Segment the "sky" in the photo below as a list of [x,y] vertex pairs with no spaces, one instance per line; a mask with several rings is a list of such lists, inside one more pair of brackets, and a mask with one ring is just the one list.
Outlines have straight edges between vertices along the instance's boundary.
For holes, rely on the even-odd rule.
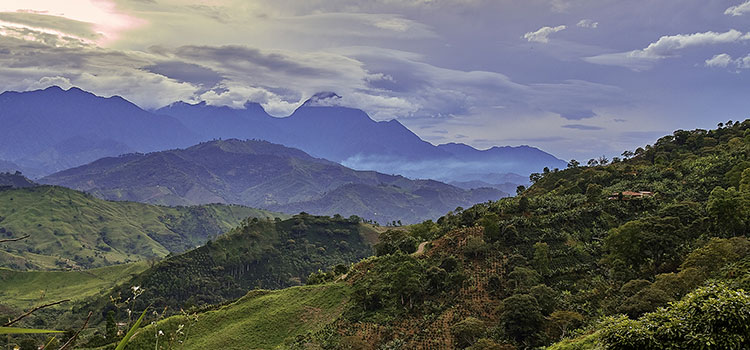
[[57,85],[65,88],[76,86],[103,96],[119,95],[149,110],[180,101],[241,107],[247,102],[260,102],[269,113],[281,117],[290,114],[311,95],[327,90],[338,94],[342,105],[364,109],[374,120],[397,120],[431,143],[461,142],[480,148],[508,145],[533,145],[564,159],[586,159],[602,155],[611,157],[651,142],[677,129],[710,128],[728,120],[743,120],[750,116],[750,0],[329,0],[203,0],[3,0],[0,4],[0,91],[27,91]]

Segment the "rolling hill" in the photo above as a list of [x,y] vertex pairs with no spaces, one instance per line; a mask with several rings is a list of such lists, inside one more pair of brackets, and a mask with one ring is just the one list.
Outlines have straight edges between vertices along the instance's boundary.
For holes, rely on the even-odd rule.
[[211,205],[191,207],[166,207],[130,202],[114,202],[102,200],[87,194],[61,187],[49,186],[36,186],[25,188],[0,190],[0,238],[30,236],[25,240],[0,244],[0,266],[23,270],[28,269],[54,269],[89,268],[163,257],[171,253],[177,253],[197,246],[232,228],[248,217],[270,218],[287,216],[241,206]]
[[263,141],[242,141],[231,139],[207,142],[185,149],[142,154],[129,154],[118,157],[101,159],[90,164],[56,173],[41,179],[41,183],[54,184],[88,192],[105,199],[134,201],[166,205],[191,205],[211,203],[231,203],[293,213],[304,212],[321,215],[354,215],[384,223],[400,220],[406,224],[434,218],[459,206],[465,207],[476,203],[507,196],[503,192],[488,188],[467,190],[430,180],[411,180],[401,176],[388,175],[370,171],[356,171],[326,160],[315,158],[299,150]]
[[131,287],[138,286],[142,293],[129,307],[142,308],[150,305],[160,310],[168,306],[169,314],[175,314],[180,308],[201,307],[228,302],[241,297],[252,289],[277,289],[304,284],[312,273],[338,265],[345,270],[350,265],[372,254],[372,246],[377,238],[377,232],[371,227],[362,223],[356,218],[324,217],[301,214],[286,220],[246,219],[241,225],[203,246],[163,260],[129,279],[120,281],[121,285],[111,290],[105,290],[99,297],[91,299],[76,306],[75,310],[102,310],[101,316],[112,310],[119,312],[111,301],[109,296],[119,296],[124,300],[132,295]]
[[68,299],[79,301],[96,295],[104,290],[110,290],[122,282],[143,271],[149,267],[149,263],[145,261],[115,265],[85,270],[53,271],[19,271],[0,268],[0,296],[1,304],[21,309],[34,305],[41,301],[54,301]]

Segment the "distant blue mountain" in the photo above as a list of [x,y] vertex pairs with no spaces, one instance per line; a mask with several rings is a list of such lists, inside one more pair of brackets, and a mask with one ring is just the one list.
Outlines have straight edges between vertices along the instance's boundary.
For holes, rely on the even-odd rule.
[[133,152],[146,152],[188,147],[202,141],[233,138],[265,140],[301,149],[311,155],[340,163],[350,168],[402,175],[412,178],[431,178],[446,181],[466,181],[477,180],[472,174],[487,174],[494,177],[507,173],[517,173],[526,176],[545,167],[563,167],[566,163],[534,147],[496,147],[482,151],[463,144],[450,144],[435,146],[423,140],[397,121],[374,121],[364,111],[336,105],[339,98],[335,93],[316,94],[288,117],[280,118],[270,116],[258,103],[247,103],[242,109],[178,102],[152,112],[146,111],[120,97],[103,98],[76,88],[64,90],[56,86],[47,89],[27,92],[4,92],[0,96],[0,159],[14,163],[31,177],[37,177],[91,162],[99,158]]
[[144,110],[120,97],[103,98],[76,88],[65,90],[58,87],[51,87],[46,89],[28,92],[3,92],[0,96],[0,158],[14,163],[22,168],[35,169],[40,175],[87,163],[99,158],[134,151],[153,151],[191,145],[198,141],[198,136],[172,117],[153,114]]
[[159,114],[169,115],[181,121],[194,132],[208,138],[261,139],[301,149],[314,156],[331,160],[355,169],[403,175],[412,178],[431,178],[447,181],[471,181],[479,173],[497,177],[507,173],[525,174],[516,184],[525,183],[529,173],[541,171],[545,167],[564,167],[567,163],[550,154],[530,146],[510,147],[496,147],[486,150],[479,150],[464,144],[453,143],[436,146],[424,141],[396,120],[378,122],[371,119],[364,111],[335,105],[338,96],[332,93],[325,93],[314,96],[288,117],[278,118],[271,116],[258,104],[249,103],[242,109],[179,102],[155,111]]

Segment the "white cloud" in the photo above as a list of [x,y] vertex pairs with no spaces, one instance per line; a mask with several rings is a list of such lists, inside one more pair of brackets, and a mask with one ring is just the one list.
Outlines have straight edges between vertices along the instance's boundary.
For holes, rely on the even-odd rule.
[[710,31],[706,32],[689,34],[681,34],[669,36],[663,36],[658,40],[650,44],[644,49],[618,53],[600,55],[584,58],[585,61],[597,64],[623,66],[637,71],[649,69],[660,60],[677,56],[679,51],[689,47],[734,43],[742,41],[750,40],[750,33],[744,33],[733,29],[722,33]]
[[581,19],[577,24],[578,27],[587,28],[591,28],[593,29],[598,27],[599,23],[600,22],[596,22],[590,19]]
[[727,8],[724,14],[734,16],[740,16],[747,13],[750,13],[750,1],[749,1],[744,2],[744,3]]
[[636,56],[641,54],[645,56],[663,58],[675,55],[677,51],[692,46],[719,44],[730,43],[739,41],[750,40],[750,33],[743,33],[733,29],[723,33],[719,33],[711,31],[701,33],[687,34],[682,34],[671,36],[664,36],[644,49],[639,51],[633,52]]
[[737,69],[750,69],[750,54],[746,56],[735,59],[730,55],[725,53],[715,55],[715,56],[705,61],[705,65],[708,67],[717,68],[729,68],[729,67]]
[[528,32],[522,37],[530,42],[549,43],[549,37],[551,34],[565,30],[567,28],[564,24],[559,26],[553,27],[545,26],[534,32]]
[[709,59],[705,60],[705,65],[709,67],[727,67],[733,60],[731,56],[725,53],[721,53],[723,54],[718,54]]

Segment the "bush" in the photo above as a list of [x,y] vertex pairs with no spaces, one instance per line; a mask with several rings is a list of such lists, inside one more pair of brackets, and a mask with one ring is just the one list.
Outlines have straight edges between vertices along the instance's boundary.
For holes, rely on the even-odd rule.
[[712,285],[707,287],[697,289],[669,307],[645,315],[637,320],[633,320],[622,317],[613,320],[601,331],[601,337],[606,349],[620,350],[641,349],[745,349],[750,347],[750,294],[740,290],[733,290],[720,285]]

